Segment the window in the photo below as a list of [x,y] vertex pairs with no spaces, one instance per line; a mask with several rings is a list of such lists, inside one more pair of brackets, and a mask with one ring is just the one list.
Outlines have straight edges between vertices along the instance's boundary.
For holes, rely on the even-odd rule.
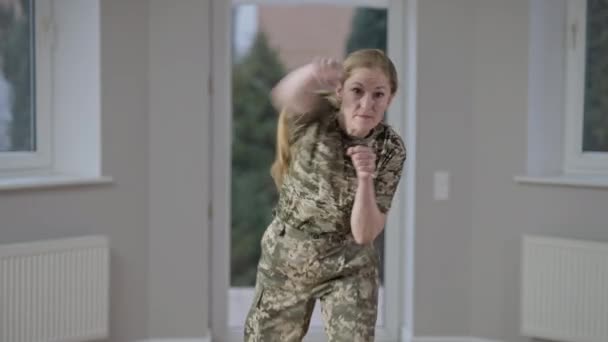
[[20,0],[13,0],[0,2],[0,170],[5,171],[19,169],[48,168],[50,164],[50,66],[50,38],[48,34],[50,6],[48,1]]
[[[213,4],[212,111],[213,115],[212,162],[213,213],[210,224],[213,228],[212,255],[213,275],[212,286],[211,326],[214,338],[229,341],[242,340],[242,323],[252,302],[254,278],[259,255],[260,236],[270,221],[272,207],[276,196],[269,169],[274,153],[276,115],[266,98],[271,87],[287,71],[310,60],[317,55],[342,59],[348,50],[366,46],[384,48],[395,63],[400,74],[409,76],[400,80],[400,95],[395,98],[387,115],[387,121],[399,132],[409,132],[402,135],[409,149],[415,149],[413,130],[415,69],[404,62],[413,55],[405,55],[415,46],[413,34],[415,20],[407,21],[415,16],[412,1],[388,0],[293,0],[287,1],[265,0],[216,0]],[[410,169],[404,175],[393,204],[388,220],[384,239],[382,296],[379,300],[377,341],[393,341],[410,335],[413,263],[411,263],[412,249],[403,250],[404,240],[411,240],[413,196],[406,190],[413,180]],[[308,338],[323,340],[324,334],[320,317],[314,315]],[[365,28],[358,39],[351,39],[354,24]],[[307,30],[295,28],[301,22],[306,23]]]
[[[231,305],[230,324],[237,326],[243,325],[248,304],[252,301],[258,259],[260,254],[259,241],[271,218],[271,213],[277,196],[274,184],[270,176],[269,168],[274,158],[277,114],[271,105],[268,95],[272,87],[290,70],[309,62],[316,56],[328,56],[341,60],[351,51],[361,48],[377,48],[387,51],[387,7],[374,7],[326,4],[297,4],[287,5],[244,3],[233,5],[233,29],[232,104],[233,112],[232,157],[232,192],[231,285],[230,300],[241,301],[246,305]],[[312,320],[312,326],[322,326],[318,304]],[[380,254],[384,257],[384,234],[375,241]],[[380,262],[381,282],[384,283],[384,263]],[[378,324],[383,325],[383,311],[379,310]],[[382,304],[383,286],[379,292]],[[256,205],[256,210],[251,210],[252,205]]]
[[100,1],[2,0],[0,4],[0,93],[0,190],[70,185],[98,184],[111,182],[110,177],[101,177],[101,88],[100,55]]
[[557,3],[550,0],[531,0],[530,7],[529,63],[527,161],[526,175],[515,177],[516,181],[528,183],[590,187],[608,187],[608,46],[608,3],[596,0],[569,0]]
[[585,1],[569,1],[567,29],[568,29],[566,63],[566,136],[565,173],[576,173],[601,174],[608,175],[608,2],[599,0],[589,0]]

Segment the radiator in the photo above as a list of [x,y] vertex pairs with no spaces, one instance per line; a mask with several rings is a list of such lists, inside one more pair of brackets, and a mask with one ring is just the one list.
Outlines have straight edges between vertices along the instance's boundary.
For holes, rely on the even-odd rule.
[[524,236],[522,248],[522,285],[521,308],[521,333],[525,336],[561,341],[584,342],[608,342],[608,243],[595,242],[536,236]]
[[0,342],[80,342],[108,338],[109,278],[109,250],[107,238],[99,236],[84,237],[4,245],[0,245]]

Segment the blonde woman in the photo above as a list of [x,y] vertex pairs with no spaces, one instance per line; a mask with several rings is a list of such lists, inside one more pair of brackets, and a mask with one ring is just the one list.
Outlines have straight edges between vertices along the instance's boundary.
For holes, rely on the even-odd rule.
[[397,90],[397,76],[393,63],[381,50],[366,49],[351,53],[342,64],[329,59],[320,59],[293,71],[280,81],[272,92],[273,102],[280,112],[277,134],[277,155],[271,171],[280,194],[273,221],[266,230],[261,242],[262,252],[258,267],[255,297],[245,323],[245,341],[282,342],[301,341],[307,332],[315,301],[319,300],[329,342],[373,342],[377,311],[378,275],[379,259],[372,242],[384,228],[387,213],[401,176],[406,153],[403,141],[393,129],[383,122],[383,117]]

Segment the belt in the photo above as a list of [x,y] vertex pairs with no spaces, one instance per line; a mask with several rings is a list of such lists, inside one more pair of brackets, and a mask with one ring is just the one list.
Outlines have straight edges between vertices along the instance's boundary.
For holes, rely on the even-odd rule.
[[326,240],[334,242],[339,242],[348,240],[350,234],[341,232],[309,232],[305,230],[296,228],[290,225],[286,222],[277,217],[277,220],[282,223],[280,226],[281,231],[280,232],[281,235],[285,235],[296,239],[305,240],[311,239],[316,240]]

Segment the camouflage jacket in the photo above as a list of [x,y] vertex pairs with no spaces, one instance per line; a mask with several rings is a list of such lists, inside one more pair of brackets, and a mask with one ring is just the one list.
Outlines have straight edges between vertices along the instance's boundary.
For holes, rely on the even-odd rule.
[[400,136],[388,124],[380,123],[366,138],[351,138],[338,126],[338,112],[327,103],[314,113],[302,115],[294,115],[289,118],[289,124],[291,161],[279,193],[279,201],[274,213],[292,227],[316,234],[327,233],[350,233],[350,218],[357,186],[356,172],[350,158],[345,152],[348,147],[356,145],[365,145],[373,148],[376,154],[376,175],[374,181],[377,204],[380,212],[387,213],[400,179],[406,155],[406,149]]

